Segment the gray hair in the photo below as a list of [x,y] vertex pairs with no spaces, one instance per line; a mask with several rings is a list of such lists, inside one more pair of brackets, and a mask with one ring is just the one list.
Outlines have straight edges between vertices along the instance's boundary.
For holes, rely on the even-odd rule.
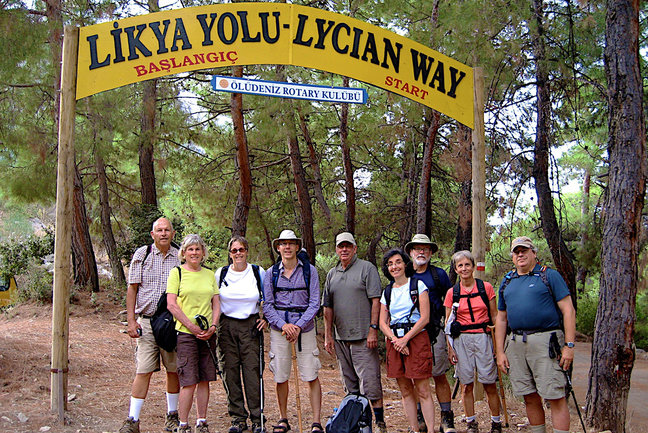
[[208,252],[207,247],[205,243],[199,235],[195,234],[188,234],[183,240],[180,247],[179,256],[182,262],[185,260],[185,253],[187,248],[192,245],[199,245],[202,249],[204,254],[202,260],[203,263],[208,257]]
[[156,226],[158,225],[161,220],[165,220],[169,222],[170,227],[172,231],[174,230],[173,227],[171,220],[165,217],[161,217],[159,218],[153,222],[152,227],[152,231],[155,231]]
[[459,260],[463,259],[467,259],[471,261],[473,267],[475,266],[475,262],[474,257],[470,251],[466,250],[462,250],[453,254],[452,259],[451,257],[452,268],[454,269],[456,268],[456,264]]

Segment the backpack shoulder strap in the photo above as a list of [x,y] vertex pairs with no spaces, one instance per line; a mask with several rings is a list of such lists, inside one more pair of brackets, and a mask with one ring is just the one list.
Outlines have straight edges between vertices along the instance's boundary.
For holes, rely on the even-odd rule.
[[279,261],[272,266],[272,278],[273,296],[276,296],[277,287],[279,276]]
[[456,281],[458,282],[453,286],[453,304],[459,302],[460,298],[460,281]]
[[263,291],[260,274],[259,267],[258,265],[252,264],[252,269],[257,283],[257,287],[259,291],[260,297],[260,301],[263,301],[264,296],[263,295]]
[[434,290],[438,292],[442,291],[442,290],[438,269],[436,266],[430,264],[429,266],[434,283]]
[[385,287],[384,292],[384,293],[387,309],[389,311],[391,300],[391,295],[393,284],[393,282],[391,282]]
[[410,277],[409,288],[410,297],[412,301],[413,305],[410,311],[408,321],[412,315],[415,310],[418,309],[420,314],[419,297],[418,284],[419,280],[413,276]]
[[181,282],[182,274],[182,270],[181,266],[176,266],[176,267],[178,270],[179,279],[179,283]]
[[479,279],[475,279],[476,281],[477,286],[478,290],[478,293],[481,297],[487,310],[489,319],[489,324],[492,325],[493,323],[491,315],[490,306],[490,301],[486,292],[485,287],[483,280]]
[[142,261],[142,264],[144,264],[144,263],[150,254],[150,253],[152,249],[152,244],[148,244],[147,247],[145,255]]
[[225,278],[229,269],[229,265],[228,265],[221,267],[221,273],[220,273],[218,285],[219,289],[220,289],[222,285],[225,280]]

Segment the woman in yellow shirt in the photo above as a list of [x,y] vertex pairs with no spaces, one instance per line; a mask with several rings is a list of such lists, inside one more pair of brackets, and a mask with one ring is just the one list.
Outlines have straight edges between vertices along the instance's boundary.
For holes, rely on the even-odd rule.
[[[208,254],[204,241],[197,234],[190,234],[185,237],[181,245],[179,254],[182,265],[171,270],[167,284],[167,304],[176,321],[177,339],[177,355],[178,375],[181,388],[179,398],[179,433],[191,433],[192,429],[188,424],[188,415],[191,409],[194,393],[196,389],[197,412],[196,433],[209,433],[206,417],[209,398],[209,381],[216,381],[216,367],[213,362],[209,350],[216,347],[216,332],[220,314],[219,291],[212,271],[201,266]],[[205,316],[210,325],[203,331],[195,319],[198,315]]]

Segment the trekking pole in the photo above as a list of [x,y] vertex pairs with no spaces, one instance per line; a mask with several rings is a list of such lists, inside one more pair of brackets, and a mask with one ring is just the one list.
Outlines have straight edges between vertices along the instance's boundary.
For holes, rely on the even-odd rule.
[[[265,432],[264,401],[264,383],[263,379],[264,365],[264,340],[263,329],[258,329],[258,327],[253,328],[258,332],[259,344],[259,369],[260,391],[260,407],[261,429],[262,432]],[[265,320],[262,315],[263,313],[263,301],[261,301],[259,306],[260,314],[260,320],[263,321]]]
[[[505,427],[509,427],[509,421],[504,388],[503,383],[501,371],[497,365],[496,356],[494,352],[497,372],[498,374],[499,387],[503,412],[504,412],[505,422]],[[493,347],[497,347],[496,342],[495,330],[494,327],[489,327],[491,330],[491,334],[493,343]]]
[[459,389],[460,383],[459,379],[457,377],[456,379],[452,395],[452,399],[453,401],[456,397]]
[[[569,372],[561,367],[561,370],[565,376],[568,385],[578,414],[581,425],[583,429],[583,432],[587,433],[587,429],[586,429],[578,403],[576,397]],[[553,331],[550,338],[550,349],[549,354],[551,359],[555,358],[559,362],[562,356],[560,344],[558,342],[557,334]]]
[[297,357],[296,353],[295,342],[291,343],[292,351],[293,368],[294,372],[295,380],[295,387],[297,410],[298,415],[298,419],[299,433],[303,432],[302,425],[302,416],[300,396],[299,387],[299,381],[298,372]]
[[[208,321],[205,316],[201,315],[196,315],[194,318],[201,330],[206,331],[209,326]],[[220,370],[218,362],[212,349],[209,340],[205,340],[207,346],[216,370],[216,374],[220,376],[222,374]]]

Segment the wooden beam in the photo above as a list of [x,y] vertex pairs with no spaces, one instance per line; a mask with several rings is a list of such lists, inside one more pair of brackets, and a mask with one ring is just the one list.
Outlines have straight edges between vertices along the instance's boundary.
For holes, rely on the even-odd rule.
[[72,283],[71,254],[71,235],[74,164],[74,134],[76,99],[76,77],[78,53],[78,39],[79,31],[77,27],[65,26],[64,33],[61,74],[61,92],[59,117],[56,213],[54,268],[52,324],[51,381],[51,411],[59,414],[59,421],[64,424],[64,414],[67,404],[68,353],[69,329],[69,296]]

